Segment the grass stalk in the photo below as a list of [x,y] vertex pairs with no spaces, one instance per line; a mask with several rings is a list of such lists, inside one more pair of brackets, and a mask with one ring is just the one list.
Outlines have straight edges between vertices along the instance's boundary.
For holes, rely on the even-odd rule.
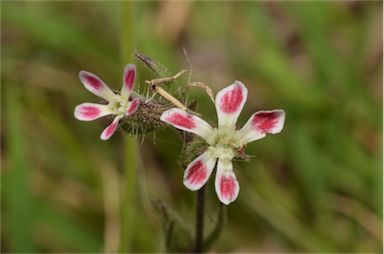
[[14,85],[7,85],[6,94],[7,112],[6,117],[7,137],[8,155],[10,167],[8,174],[4,177],[5,186],[4,188],[6,196],[7,218],[6,225],[8,230],[10,242],[9,243],[9,252],[36,252],[36,248],[33,237],[33,227],[35,212],[34,199],[31,195],[29,183],[29,171],[23,132],[23,121],[22,117],[23,111],[20,100],[20,86]]
[[[123,139],[124,144],[123,147],[124,151],[123,154],[124,158],[123,163],[123,167],[124,179],[121,187],[122,191],[121,196],[121,209],[122,207],[121,229],[120,252],[132,252],[132,244],[135,233],[135,227],[136,201],[137,203],[136,194],[136,183],[137,155],[137,141],[135,137],[128,136]],[[122,66],[131,61],[131,56],[133,52],[134,48],[133,14],[134,2],[130,1],[121,1],[123,12],[121,50],[121,56]]]

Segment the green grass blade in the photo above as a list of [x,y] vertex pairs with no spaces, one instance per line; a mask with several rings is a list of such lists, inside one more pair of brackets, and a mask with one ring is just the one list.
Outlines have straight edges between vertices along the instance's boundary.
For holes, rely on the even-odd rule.
[[8,230],[10,247],[9,252],[37,252],[33,237],[33,231],[35,211],[35,203],[30,191],[29,180],[29,170],[25,147],[25,141],[22,129],[23,127],[23,111],[21,105],[19,87],[14,85],[9,85],[6,89],[6,109],[7,109],[5,121],[7,130],[7,137],[9,165],[8,170],[4,176],[5,202],[7,207],[5,224]]
[[[137,173],[136,175],[137,165],[137,145],[136,138],[128,136],[124,138],[123,143],[124,154],[123,165],[124,178],[121,185],[122,192],[121,196],[122,198],[121,202],[122,206],[122,218],[120,248],[120,252],[128,252],[132,250],[132,242],[135,235],[135,228],[136,202],[136,181]],[[135,31],[131,30],[134,28],[133,21],[134,21],[133,14],[134,3],[128,1],[122,2],[123,14],[123,19],[122,28],[123,32],[122,41],[122,61],[124,65],[132,60],[132,55],[134,47],[134,39],[133,35]]]

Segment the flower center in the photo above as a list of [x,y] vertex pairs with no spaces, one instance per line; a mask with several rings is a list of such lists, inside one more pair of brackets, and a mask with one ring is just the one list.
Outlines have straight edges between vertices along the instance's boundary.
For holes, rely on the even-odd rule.
[[124,99],[119,95],[116,95],[114,99],[110,102],[110,106],[116,116],[118,114],[123,114],[127,111],[128,105],[128,100]]
[[212,134],[208,137],[207,142],[210,145],[225,145],[233,147],[235,147],[237,142],[237,136],[236,134],[237,132],[234,127],[223,127],[221,128],[216,129],[218,128],[213,129]]
[[232,160],[234,156],[234,150],[232,147],[225,145],[218,144],[214,146],[209,146],[208,149],[212,154],[214,157],[222,159]]
[[218,158],[231,160],[234,157],[235,151],[238,147],[237,146],[237,133],[234,127],[223,127],[218,129],[214,129],[212,133],[209,137],[207,141],[209,145],[210,145],[208,149]]

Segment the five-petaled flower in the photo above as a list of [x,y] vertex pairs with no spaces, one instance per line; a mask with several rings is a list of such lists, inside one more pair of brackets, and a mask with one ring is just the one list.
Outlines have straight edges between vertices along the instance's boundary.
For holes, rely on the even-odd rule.
[[107,115],[114,115],[114,118],[111,124],[106,128],[105,128],[100,137],[102,140],[106,140],[110,138],[116,130],[119,122],[122,117],[132,115],[138,109],[140,100],[137,98],[129,101],[134,84],[136,73],[136,67],[132,64],[128,64],[125,68],[124,72],[123,83],[120,93],[114,93],[98,76],[86,71],[80,71],[79,76],[81,81],[87,90],[96,95],[106,100],[109,104],[82,103],[75,108],[74,115],[77,119],[84,121],[91,121]]
[[207,150],[190,162],[185,171],[183,183],[189,189],[194,191],[199,189],[206,183],[214,168],[217,161],[217,169],[215,181],[215,190],[221,202],[225,204],[229,204],[237,198],[239,191],[239,184],[233,171],[232,159],[235,157],[236,151],[242,148],[248,143],[265,137],[267,133],[275,134],[280,132],[284,126],[285,114],[283,110],[259,111],[253,114],[244,126],[240,129],[236,129],[236,122],[241,111],[247,99],[247,88],[239,81],[235,81],[233,84],[223,89],[216,95],[215,104],[218,117],[218,128],[213,128],[205,121],[197,116],[188,113],[178,108],[173,108],[166,111],[161,115],[161,120],[170,124],[178,129],[193,133],[201,137],[207,142],[208,146]]

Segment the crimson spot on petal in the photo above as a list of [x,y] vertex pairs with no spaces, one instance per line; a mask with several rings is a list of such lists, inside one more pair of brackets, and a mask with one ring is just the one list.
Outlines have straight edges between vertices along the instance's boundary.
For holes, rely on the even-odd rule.
[[98,107],[90,106],[82,106],[80,109],[80,114],[87,118],[96,118],[100,113],[101,112],[99,108]]
[[105,134],[107,137],[110,137],[114,132],[117,126],[117,124],[118,123],[114,122],[112,124],[107,127]]
[[265,132],[263,133],[267,133],[269,132],[274,128],[275,128],[279,118],[280,114],[277,112],[262,112],[255,114],[252,120],[252,126],[258,130]]
[[128,70],[124,78],[125,84],[128,89],[132,89],[135,76],[135,70],[133,69],[129,70]]
[[184,128],[191,129],[195,128],[196,126],[196,124],[192,116],[180,114],[178,113],[172,113],[167,117],[167,121],[173,124]]
[[100,80],[93,76],[87,75],[86,74],[85,78],[87,82],[90,86],[96,90],[102,89],[103,85],[100,81]]
[[130,106],[127,111],[127,115],[129,115],[133,113],[137,110],[139,102],[139,99],[136,99],[132,101]]
[[194,165],[193,164],[189,170],[187,177],[186,177],[189,183],[192,184],[198,184],[202,182],[206,179],[207,175],[207,167],[203,164],[201,160],[198,160]]
[[221,176],[220,183],[220,190],[222,197],[226,199],[231,200],[235,194],[235,190],[236,186],[235,179],[231,176]]
[[236,85],[235,88],[227,92],[222,96],[220,101],[221,105],[220,107],[223,112],[228,114],[237,111],[240,106],[242,101],[243,101],[243,95],[242,88],[240,85]]

